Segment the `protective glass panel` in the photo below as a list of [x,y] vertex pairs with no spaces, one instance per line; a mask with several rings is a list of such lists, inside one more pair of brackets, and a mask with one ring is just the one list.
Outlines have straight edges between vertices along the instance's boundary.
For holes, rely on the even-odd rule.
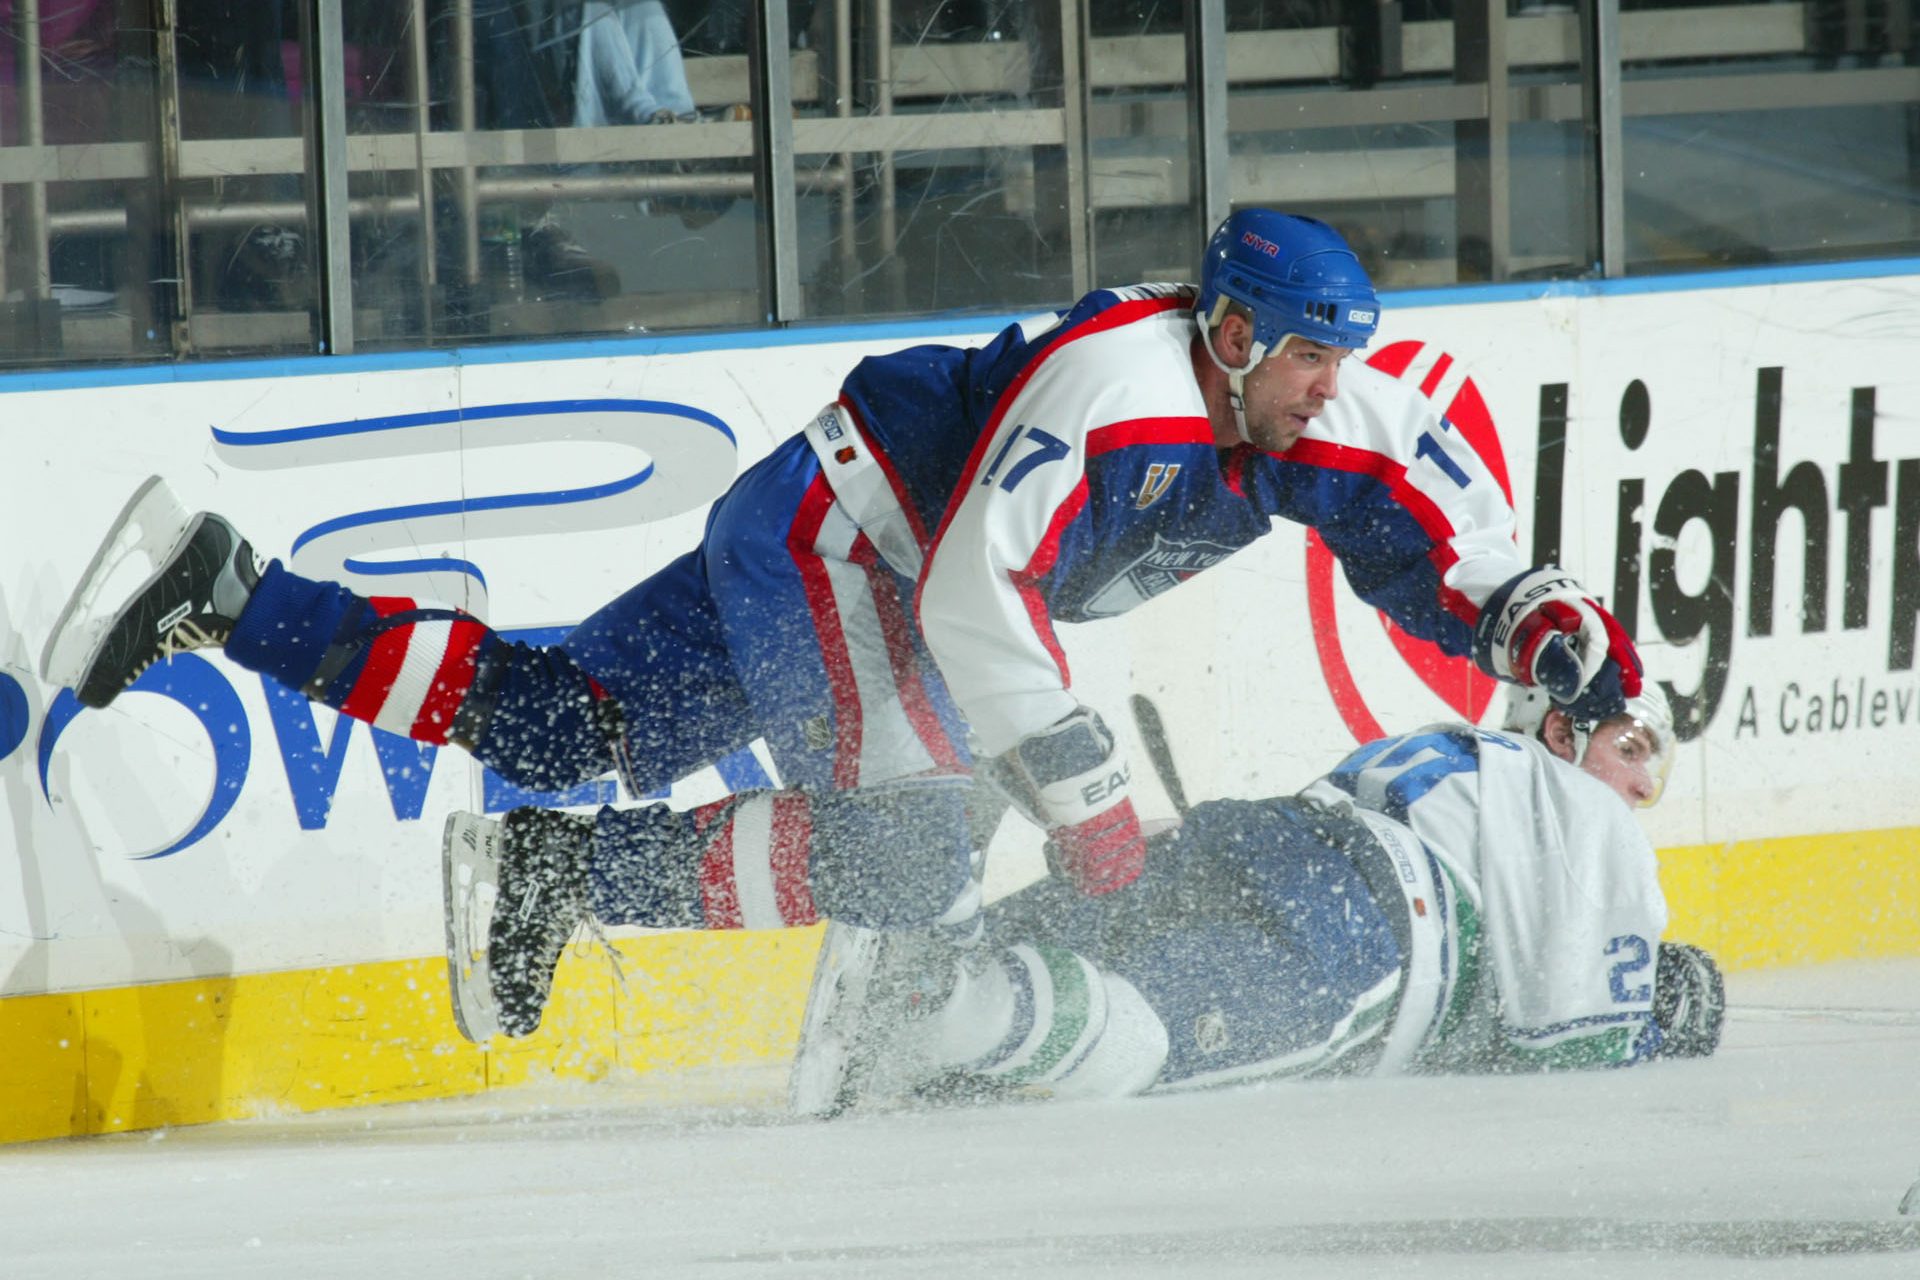
[[1190,139],[1190,99],[1183,6],[1140,0],[1103,0],[1090,6],[1089,186],[1095,217],[1095,284],[1192,280],[1208,228],[1201,227],[1201,193]]
[[1641,273],[1746,264],[1910,255],[1920,249],[1920,127],[1920,72],[1914,69],[1913,5],[1852,0],[1818,0],[1805,4],[1629,5],[1622,17],[1624,160],[1629,270]]
[[295,7],[236,0],[178,5],[172,45],[178,80],[180,200],[167,214],[185,220],[183,286],[180,303],[193,352],[315,351],[318,298],[314,232],[308,227],[309,193],[302,78],[305,68]]
[[1594,261],[1589,153],[1581,124],[1579,29],[1562,5],[1509,15],[1503,3],[1462,8],[1436,0],[1399,3],[1244,0],[1227,4],[1233,201],[1317,216],[1344,232],[1380,286],[1401,288],[1587,272]]
[[307,244],[300,33],[275,4],[209,3],[182,6],[173,30],[158,30],[139,6],[10,0],[0,14],[0,217],[6,233],[0,259],[0,362],[22,363],[312,349],[316,293]]
[[754,323],[765,316],[757,279],[745,3],[664,5],[657,0],[406,0],[348,0],[345,11],[355,333],[360,347],[599,334]]
[[908,0],[859,4],[790,5],[812,61],[796,58],[793,95],[799,265],[805,315],[834,317],[964,309],[1022,309],[1058,305],[1075,293],[1076,253],[1085,269],[1084,197],[1074,195],[1081,176],[1069,169],[1067,93],[1080,76],[1069,64],[1078,54],[1061,40],[1063,13],[1072,19],[1079,6],[1054,0]]

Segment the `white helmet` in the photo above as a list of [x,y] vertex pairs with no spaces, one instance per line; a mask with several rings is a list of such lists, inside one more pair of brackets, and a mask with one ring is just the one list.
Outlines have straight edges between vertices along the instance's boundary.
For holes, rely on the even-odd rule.
[[[1660,683],[1646,678],[1641,693],[1628,699],[1625,713],[1600,722],[1572,720],[1575,750],[1573,763],[1577,765],[1584,760],[1592,735],[1602,725],[1625,719],[1632,722],[1622,729],[1639,728],[1650,741],[1651,753],[1645,765],[1654,790],[1639,807],[1650,807],[1659,800],[1672,766],[1676,746],[1671,705]],[[1572,717],[1571,711],[1554,703],[1545,691],[1535,686],[1513,686],[1508,692],[1502,729],[1540,740],[1548,712],[1557,709]]]

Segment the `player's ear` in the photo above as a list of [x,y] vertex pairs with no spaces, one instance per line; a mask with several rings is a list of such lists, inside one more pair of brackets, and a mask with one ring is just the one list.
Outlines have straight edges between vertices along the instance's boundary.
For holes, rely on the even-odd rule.
[[1576,747],[1572,723],[1569,717],[1557,708],[1548,711],[1541,725],[1541,739],[1553,755],[1572,763],[1576,755]]
[[1217,339],[1217,348],[1222,359],[1228,364],[1235,367],[1243,366],[1250,355],[1253,338],[1253,324],[1238,307],[1230,307],[1221,322]]

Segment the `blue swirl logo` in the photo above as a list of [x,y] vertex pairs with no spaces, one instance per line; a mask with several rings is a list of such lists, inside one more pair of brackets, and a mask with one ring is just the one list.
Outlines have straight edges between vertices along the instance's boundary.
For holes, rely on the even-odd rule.
[[[486,577],[478,562],[442,551],[422,554],[423,546],[461,545],[476,539],[632,528],[700,508],[722,491],[734,476],[738,449],[734,433],[719,417],[689,405],[642,399],[575,399],[493,405],[258,431],[213,430],[214,453],[235,470],[285,473],[315,466],[436,456],[469,459],[475,450],[580,442],[614,447],[639,455],[631,466],[579,483],[522,492],[472,494],[352,512],[317,521],[294,538],[287,560],[290,568],[309,577],[338,580],[369,594],[403,594],[456,603],[485,616]],[[252,734],[241,696],[219,667],[190,653],[149,668],[127,692],[165,697],[191,713],[206,734],[215,766],[211,793],[189,830],[134,858],[160,858],[185,850],[210,834],[232,811],[246,782],[252,757]],[[282,704],[299,696],[269,687],[267,704],[301,828],[325,826],[352,724],[343,720],[324,747],[304,709]],[[397,821],[421,815],[434,749],[373,731]],[[41,794],[51,803],[51,766],[61,737],[84,708],[64,689],[48,705],[36,741]],[[28,692],[13,678],[0,674],[0,760],[19,748],[31,734],[34,711]],[[449,478],[464,478],[465,461],[447,464]]]

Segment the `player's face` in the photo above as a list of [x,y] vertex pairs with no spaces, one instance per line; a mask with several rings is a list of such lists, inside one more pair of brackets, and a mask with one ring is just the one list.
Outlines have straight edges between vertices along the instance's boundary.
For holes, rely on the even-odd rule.
[[1279,350],[1267,356],[1245,379],[1244,394],[1248,437],[1256,447],[1280,454],[1292,447],[1311,422],[1338,393],[1339,366],[1352,354],[1351,349],[1324,345],[1295,336],[1287,337]]
[[1664,771],[1660,767],[1660,746],[1652,731],[1631,716],[1620,716],[1602,722],[1593,729],[1580,767],[1615,791],[1632,807],[1650,806],[1658,797],[1664,782]]

